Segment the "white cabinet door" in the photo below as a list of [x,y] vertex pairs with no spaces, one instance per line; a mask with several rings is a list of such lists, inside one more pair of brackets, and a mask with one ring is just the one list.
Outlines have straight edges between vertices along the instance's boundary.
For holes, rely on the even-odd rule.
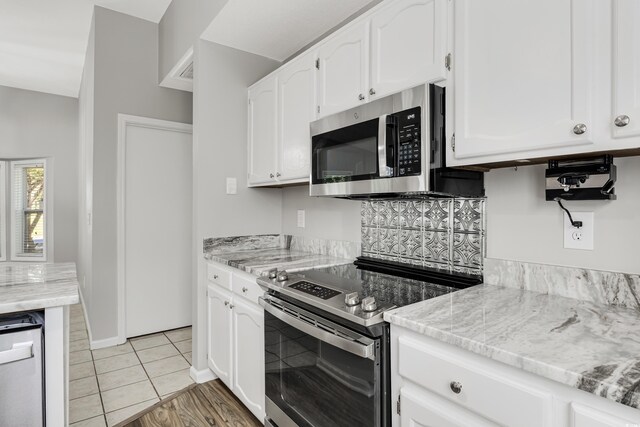
[[[620,138],[640,136],[640,25],[640,2],[636,0],[614,0],[613,7],[613,67],[612,71],[613,85],[613,114],[611,118],[611,124],[613,131],[613,136]],[[637,142],[634,146],[640,146]]]
[[636,427],[640,426],[640,414],[636,420],[623,419],[616,416],[599,411],[590,407],[579,404],[575,402],[571,404],[570,417],[571,421],[570,426],[573,427]]
[[233,369],[231,356],[232,344],[232,316],[230,306],[232,302],[232,294],[215,286],[208,286],[208,365],[229,388],[233,390],[232,383],[232,369]]
[[248,172],[248,185],[254,185],[266,184],[275,182],[277,150],[277,121],[276,117],[277,109],[277,79],[274,75],[256,84],[249,89],[248,132],[248,153],[249,157]]
[[324,116],[351,108],[368,100],[369,48],[368,43],[369,21],[362,21],[355,24],[331,38],[319,48],[318,92],[320,111],[319,116]]
[[371,21],[371,93],[373,98],[387,95],[424,83],[442,80],[446,77],[445,60],[447,17],[447,0],[396,0],[374,14]]
[[471,426],[478,427],[497,427],[497,425],[475,416],[468,413],[461,408],[447,402],[444,402],[418,389],[409,386],[405,386],[400,390],[401,402],[400,427],[467,427]]
[[277,173],[281,175],[277,178],[281,181],[309,178],[310,154],[311,148],[309,123],[315,120],[317,103],[316,94],[316,82],[315,53],[308,53],[287,65],[279,74],[278,80],[279,122],[279,161]]
[[234,392],[259,420],[265,419],[265,388],[264,383],[265,375],[264,352],[264,316],[263,311],[253,304],[244,301],[240,298],[236,298],[232,306],[234,330],[234,346],[233,350],[235,371],[234,376]]
[[509,154],[499,160],[512,160],[553,155],[555,149],[570,147],[573,152],[588,151],[594,141],[593,94],[593,75],[597,60],[594,53],[593,30],[595,23],[593,2],[582,0],[531,0],[515,2],[511,0],[458,0],[454,3],[455,29],[454,41],[455,51],[453,63],[455,112],[455,159],[477,158],[479,164],[497,160],[493,156]]

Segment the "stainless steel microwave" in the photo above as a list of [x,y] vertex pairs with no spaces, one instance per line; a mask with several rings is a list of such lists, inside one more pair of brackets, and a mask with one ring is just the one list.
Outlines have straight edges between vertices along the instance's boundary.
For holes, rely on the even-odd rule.
[[396,196],[429,194],[449,196],[484,197],[484,180],[481,172],[446,168],[445,143],[445,89],[434,85],[421,85],[321,119],[311,123],[311,162],[310,195],[353,198],[390,197]]

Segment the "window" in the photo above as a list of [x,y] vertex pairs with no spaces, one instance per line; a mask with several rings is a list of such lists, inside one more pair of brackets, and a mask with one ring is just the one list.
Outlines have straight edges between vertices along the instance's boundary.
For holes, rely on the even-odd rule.
[[0,160],[0,261],[6,261],[7,259],[6,248],[7,250],[7,241],[6,237],[7,231],[7,221],[6,219],[7,215],[6,194],[6,162]]
[[[1,198],[5,204],[8,197],[10,206],[9,212],[10,222],[9,234],[11,259],[17,261],[46,261],[47,255],[48,236],[47,197],[47,179],[46,160],[42,159],[13,161],[3,163],[10,166],[9,181],[9,195]],[[6,243],[2,246],[6,249]]]

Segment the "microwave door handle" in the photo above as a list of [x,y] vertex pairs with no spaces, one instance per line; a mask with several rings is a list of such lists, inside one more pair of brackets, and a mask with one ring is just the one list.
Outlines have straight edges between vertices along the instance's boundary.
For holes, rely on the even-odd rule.
[[386,139],[387,133],[387,119],[388,115],[385,114],[379,117],[378,135],[378,154],[379,176],[382,177],[388,177],[393,176],[393,167],[387,164],[387,143]]

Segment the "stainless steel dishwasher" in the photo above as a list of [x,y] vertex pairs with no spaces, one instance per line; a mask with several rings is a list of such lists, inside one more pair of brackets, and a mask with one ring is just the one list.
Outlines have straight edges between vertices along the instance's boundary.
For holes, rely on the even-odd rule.
[[44,407],[44,330],[44,319],[41,312],[29,312],[0,315],[0,426],[45,426]]

